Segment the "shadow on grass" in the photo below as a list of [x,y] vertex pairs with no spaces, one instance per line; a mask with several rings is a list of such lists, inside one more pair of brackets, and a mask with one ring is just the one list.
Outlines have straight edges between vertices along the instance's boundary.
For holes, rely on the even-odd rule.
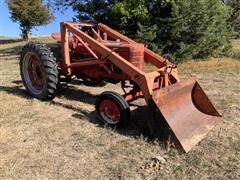
[[26,42],[28,41],[24,41],[21,39],[0,39],[0,44],[8,44],[20,42]]
[[63,97],[68,100],[80,101],[89,104],[94,104],[97,97],[97,95],[93,95],[88,92],[79,89],[73,86],[69,85],[65,85],[58,88],[57,96],[59,97]]
[[[123,135],[137,137],[141,136],[141,135],[146,138],[150,140],[149,141],[153,140],[158,139],[164,140],[168,138],[168,135],[166,136],[167,133],[165,127],[163,127],[163,124],[158,121],[155,121],[155,119],[152,119],[155,122],[151,122],[151,118],[152,118],[151,113],[149,113],[149,109],[147,105],[143,105],[141,106],[133,104],[130,104],[130,106],[136,106],[136,109],[132,110],[131,113],[131,119],[128,124],[129,125],[125,128],[119,128],[111,127],[119,133]],[[81,90],[77,89],[76,87],[70,86],[65,86],[67,87],[62,87],[61,91],[58,94],[58,96],[62,96],[67,99],[69,100],[73,100],[83,102],[92,105],[94,105],[98,95],[94,95],[88,92]],[[71,116],[81,120],[87,117],[87,118],[91,123],[98,124],[99,127],[105,128],[107,125],[97,119],[94,111],[90,112],[78,107],[75,107],[72,105],[67,104],[53,101],[53,104],[61,106],[74,111],[75,112],[77,112]],[[165,131],[163,135],[162,133],[158,131]]]
[[0,91],[3,91],[9,93],[7,94],[12,94],[20,97],[28,99],[32,99],[32,98],[28,93],[26,90],[20,88],[22,88],[22,85],[18,85],[16,86],[8,87],[4,86],[0,86]]
[[22,84],[22,81],[20,80],[16,80],[12,81],[12,83],[17,84],[17,85]]
[[[23,40],[23,44],[21,45],[14,45],[1,49],[1,57],[4,59],[8,59],[6,60],[12,59],[16,59],[14,58],[8,58],[12,56],[20,55],[22,49],[25,44]],[[21,42],[20,40],[19,42]]]
[[[77,89],[76,87],[70,86],[63,86],[59,92],[58,91],[58,96],[64,97],[65,99],[83,102],[88,104],[90,105],[94,105],[98,95],[94,95],[88,92],[81,90]],[[105,128],[106,126],[107,125],[97,119],[94,111],[90,112],[78,107],[73,107],[75,106],[71,105],[65,103],[57,102],[53,100],[52,104],[58,105],[63,107],[74,111],[75,112],[72,116],[76,118],[81,120],[87,117],[88,120],[92,123],[96,124],[100,127],[101,127]],[[120,133],[125,135],[138,136],[141,134],[138,127],[136,127],[136,125],[132,119],[129,123],[128,127],[126,128],[114,128],[116,131]],[[134,111],[133,114],[135,114]]]
[[[148,114],[149,116],[148,107],[146,106],[138,106],[135,110],[131,111],[131,119],[127,127],[125,128],[119,128],[111,127],[115,131],[120,134],[137,138],[141,136],[145,137],[150,142],[156,139],[156,137],[152,138],[149,134],[150,134],[149,129],[149,121]],[[108,127],[107,125],[97,119],[94,111],[89,112],[86,108],[80,108],[73,105],[65,102],[61,102],[53,100],[50,104],[66,108],[75,112],[71,115],[74,117],[79,120],[83,120],[87,119],[90,122],[98,125],[98,127],[104,128]],[[69,100],[81,101],[82,102],[92,105],[94,105],[95,101],[97,97],[96,95],[93,95],[88,92],[72,87],[67,86],[61,88],[57,95],[59,97],[63,97]],[[0,91],[4,91],[8,93],[28,99],[32,99],[32,97],[28,94],[26,90],[22,89],[21,81],[14,81],[11,83],[17,84],[17,86],[10,87],[0,86]],[[158,137],[158,139],[164,140],[166,138]]]
[[1,54],[2,58],[11,56],[15,55],[19,55],[23,46],[21,45],[17,46],[12,46],[8,48],[2,49],[1,50]]

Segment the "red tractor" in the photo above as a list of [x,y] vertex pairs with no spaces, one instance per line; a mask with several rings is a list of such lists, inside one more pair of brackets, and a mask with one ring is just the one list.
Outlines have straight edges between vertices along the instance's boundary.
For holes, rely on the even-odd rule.
[[[81,80],[84,84],[94,86],[106,83],[120,84],[124,93],[121,95],[115,92],[109,91],[104,92],[97,98],[95,106],[97,115],[100,120],[111,125],[118,125],[125,126],[130,119],[130,113],[129,102],[141,97],[143,97],[150,108],[152,113],[158,115],[161,122],[165,122],[180,145],[187,152],[205,136],[214,126],[220,122],[220,116],[195,79],[191,79],[180,81],[177,72],[177,65],[162,57],[138,43],[102,24],[96,24],[77,22],[64,22],[60,24],[61,29],[61,33],[55,33],[51,36],[58,41],[49,48],[46,44],[30,42],[23,47],[20,60],[20,69],[23,82],[28,92],[34,97],[43,100],[50,100],[55,97],[58,83],[63,80],[70,81],[72,76],[74,76]],[[152,64],[156,69],[151,72],[144,71],[144,63]]]

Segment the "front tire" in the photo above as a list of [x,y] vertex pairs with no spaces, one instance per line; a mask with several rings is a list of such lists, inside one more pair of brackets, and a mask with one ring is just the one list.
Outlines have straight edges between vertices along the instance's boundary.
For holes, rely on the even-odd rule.
[[99,96],[96,101],[95,105],[97,116],[98,119],[111,126],[113,126],[126,127],[130,119],[130,109],[128,104],[122,96],[115,92],[107,91],[99,95]]
[[20,58],[20,72],[23,83],[25,87],[30,94],[32,96],[39,99],[44,100],[50,100],[54,98],[56,94],[58,79],[58,75],[57,64],[53,55],[50,50],[45,44],[37,43],[30,42],[23,47]]

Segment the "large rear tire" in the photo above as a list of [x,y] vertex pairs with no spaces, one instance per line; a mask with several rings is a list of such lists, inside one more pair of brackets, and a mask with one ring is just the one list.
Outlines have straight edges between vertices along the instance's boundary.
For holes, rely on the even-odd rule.
[[55,97],[57,89],[58,77],[58,73],[57,64],[55,59],[49,48],[44,44],[40,43],[36,43],[30,42],[23,47],[20,58],[20,72],[23,83],[25,87],[30,94],[32,96],[39,99],[44,100],[51,100]]
[[107,91],[99,95],[99,96],[96,101],[95,106],[96,111],[97,115],[97,118],[105,123],[106,123],[111,126],[113,126],[126,127],[130,119],[130,109],[128,104],[122,96],[115,92]]

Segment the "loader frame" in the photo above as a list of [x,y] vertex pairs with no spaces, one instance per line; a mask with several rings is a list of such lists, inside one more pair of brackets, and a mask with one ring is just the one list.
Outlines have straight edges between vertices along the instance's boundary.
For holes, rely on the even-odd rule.
[[[59,65],[59,69],[62,74],[69,76],[74,75],[74,72],[80,71],[82,67],[88,67],[97,66],[101,67],[105,69],[105,76],[108,76],[114,79],[120,79],[122,83],[122,88],[124,88],[124,81],[129,80],[136,83],[138,87],[134,86],[133,85],[133,89],[123,95],[124,98],[128,101],[135,99],[140,96],[143,96],[147,104],[152,99],[152,95],[153,91],[167,86],[178,82],[179,78],[177,72],[177,65],[162,57],[145,47],[144,50],[144,58],[145,62],[153,65],[157,70],[150,72],[145,72],[136,67],[113,50],[106,46],[103,42],[109,40],[131,44],[137,44],[136,42],[121,34],[105,25],[101,24],[96,24],[80,22],[63,22],[60,24],[61,34],[62,59]],[[91,54],[92,58],[84,59],[79,59],[79,61],[72,61],[70,56],[71,51],[69,44],[71,41],[74,47],[77,43],[81,43],[82,45],[89,54]],[[111,71],[106,64],[110,62],[112,63],[117,67],[124,73],[121,77],[117,77],[118,75],[111,72]],[[83,27],[88,27],[92,32],[92,37],[87,33],[80,29]],[[99,52],[101,57],[99,59]],[[96,73],[102,73],[96,71]]]

